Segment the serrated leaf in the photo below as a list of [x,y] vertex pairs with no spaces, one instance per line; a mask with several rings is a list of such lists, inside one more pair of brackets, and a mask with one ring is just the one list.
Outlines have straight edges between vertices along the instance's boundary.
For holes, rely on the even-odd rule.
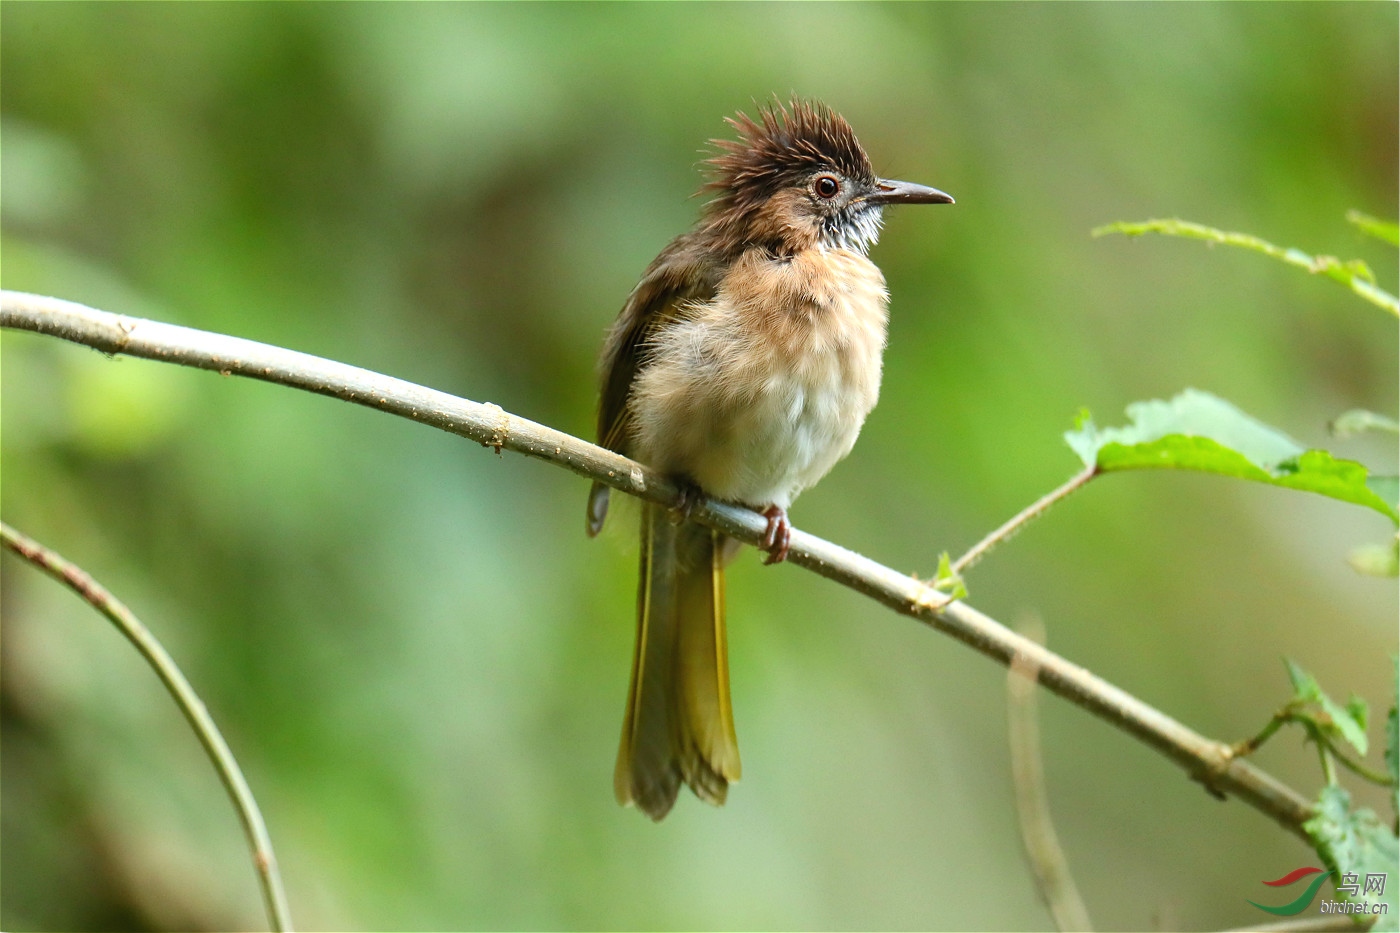
[[1394,488],[1381,477],[1369,477],[1365,467],[1354,461],[1339,459],[1322,450],[1307,450],[1286,435],[1254,419],[1222,399],[1201,390],[1187,389],[1169,401],[1155,400],[1131,403],[1127,409],[1130,425],[1099,429],[1089,419],[1063,437],[1087,467],[1092,464],[1101,472],[1141,469],[1182,469],[1250,480],[1319,494],[1371,508],[1400,523],[1394,498],[1384,495]]
[[1316,703],[1322,695],[1320,688],[1313,676],[1290,659],[1285,658],[1284,662],[1291,682],[1294,688],[1294,701],[1303,704]]
[[1365,733],[1367,713],[1365,701],[1354,694],[1345,707],[1335,702],[1322,690],[1314,677],[1291,660],[1285,658],[1284,662],[1294,689],[1293,705],[1299,707],[1295,712],[1296,718],[1310,723],[1332,740],[1341,739],[1352,745],[1363,756],[1367,753],[1368,741]]
[[[1350,795],[1340,785],[1327,785],[1320,791],[1315,816],[1304,823],[1303,827],[1321,858],[1336,875],[1339,883],[1358,883],[1358,895],[1353,897],[1339,889],[1339,894],[1354,901],[1382,902],[1389,906],[1379,916],[1372,931],[1397,930],[1398,913],[1396,868],[1400,853],[1395,834],[1369,809],[1352,809]],[[1387,878],[1382,892],[1364,891],[1366,876],[1384,874]]]
[[1355,210],[1349,210],[1346,216],[1348,221],[1352,223],[1363,233],[1394,246],[1400,246],[1400,226],[1393,222],[1383,221]]
[[[1169,401],[1153,400],[1134,402],[1126,407],[1131,425],[1092,431],[1094,450],[1110,443],[1133,446],[1176,434],[1212,439],[1259,464],[1273,464],[1299,455],[1305,450],[1289,437],[1245,414],[1229,403],[1207,392],[1188,388]],[[1091,421],[1086,430],[1093,430]]]
[[1369,746],[1364,723],[1353,716],[1350,703],[1344,707],[1336,703],[1323,693],[1318,704],[1330,723],[1324,721],[1319,723],[1330,735],[1339,736],[1355,748],[1363,758],[1367,753]]

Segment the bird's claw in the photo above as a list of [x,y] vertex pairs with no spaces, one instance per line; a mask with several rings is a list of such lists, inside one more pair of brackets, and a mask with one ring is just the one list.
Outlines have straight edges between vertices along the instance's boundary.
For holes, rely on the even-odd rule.
[[786,511],[782,508],[775,505],[769,507],[761,513],[765,518],[767,523],[761,543],[761,547],[769,552],[764,561],[765,565],[769,565],[782,562],[787,558],[791,539],[791,528]]
[[696,484],[678,479],[679,495],[678,503],[670,508],[673,524],[680,524],[688,520],[694,510],[704,498],[704,493]]

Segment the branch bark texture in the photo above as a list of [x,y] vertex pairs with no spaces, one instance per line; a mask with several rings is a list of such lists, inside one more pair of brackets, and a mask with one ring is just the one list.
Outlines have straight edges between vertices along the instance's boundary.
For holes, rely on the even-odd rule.
[[[253,341],[152,321],[107,313],[65,300],[0,290],[0,326],[50,335],[111,353],[175,363],[232,375],[239,375],[322,394],[425,423],[499,450],[506,449],[550,462],[634,496],[669,506],[680,505],[680,491],[669,479],[636,462],[562,432],[511,414],[495,404],[474,402],[368,370]],[[830,542],[794,528],[788,560],[868,596],[953,638],[1008,667],[1018,656],[1044,687],[1158,750],[1217,796],[1235,795],[1305,840],[1302,823],[1313,814],[1310,800],[1232,753],[1228,745],[1206,738],[1130,694],[1004,626],[965,603],[953,601],[929,585]],[[750,510],[710,499],[695,507],[690,518],[755,546],[764,534],[765,519]]]

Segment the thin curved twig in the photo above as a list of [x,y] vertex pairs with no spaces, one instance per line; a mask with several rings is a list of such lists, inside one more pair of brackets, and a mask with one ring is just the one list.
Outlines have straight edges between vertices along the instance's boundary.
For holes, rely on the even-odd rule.
[[[495,404],[482,404],[360,368],[253,341],[99,311],[72,302],[12,291],[0,291],[0,326],[47,334],[113,354],[123,354],[252,378],[331,396],[437,427],[498,450],[507,449],[556,464],[634,496],[673,507],[681,504],[681,492],[671,480],[632,460],[559,431],[510,414]],[[1311,801],[1248,762],[1236,758],[1226,744],[1208,739],[1132,695],[1012,631],[963,602],[957,602],[922,581],[802,531],[793,530],[788,559],[952,637],[1006,666],[1019,655],[1035,665],[1042,686],[1133,736],[1172,760],[1216,796],[1234,795],[1306,841],[1302,824],[1314,814]],[[760,543],[767,524],[757,512],[708,499],[693,507],[690,518],[752,545]]]
[[[1038,713],[1037,671],[1033,663],[1018,655],[1009,666],[1007,681],[1008,738],[1014,791],[1023,843],[1039,893],[1060,931],[1091,931],[1092,927],[1087,908],[1078,890],[1051,817],[1042,757]],[[1018,629],[1037,644],[1045,644],[1045,627],[1038,615],[1031,615]]]
[[1,521],[0,542],[7,548],[71,589],[110,620],[146,660],[166,687],[199,739],[226,789],[243,825],[272,930],[289,932],[293,929],[283,884],[268,832],[256,801],[229,747],[200,699],[174,661],[155,637],[126,606],[82,569]]
[[982,539],[951,565],[952,574],[959,576],[980,560],[996,546],[1008,540],[1033,520],[1041,516],[1051,507],[1082,487],[1098,475],[1097,464],[1091,464],[1060,486],[1043,496]]

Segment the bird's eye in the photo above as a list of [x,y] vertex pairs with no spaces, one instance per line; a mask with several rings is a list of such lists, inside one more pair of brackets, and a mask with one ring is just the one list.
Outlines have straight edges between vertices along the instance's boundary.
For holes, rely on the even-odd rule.
[[841,188],[840,182],[833,176],[828,174],[824,174],[817,177],[814,182],[813,187],[816,194],[823,199],[829,199],[833,198],[840,192]]

